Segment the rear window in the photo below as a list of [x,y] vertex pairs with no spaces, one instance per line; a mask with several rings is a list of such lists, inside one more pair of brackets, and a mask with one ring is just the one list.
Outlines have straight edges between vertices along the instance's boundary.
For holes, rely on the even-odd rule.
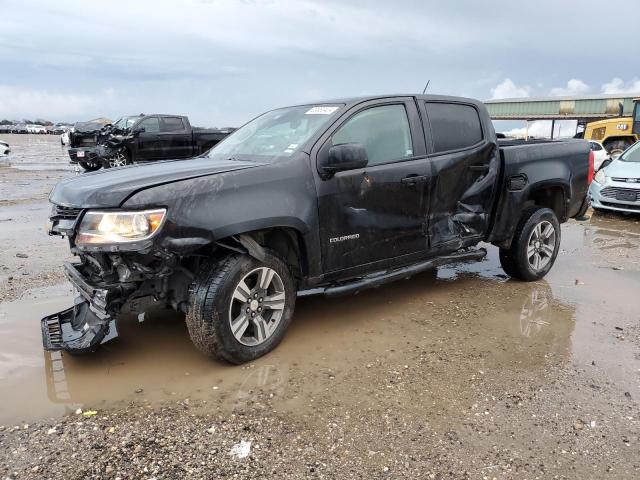
[[162,131],[169,132],[181,131],[185,130],[185,127],[182,118],[178,117],[164,117],[162,120]]
[[425,102],[428,117],[432,133],[434,149],[434,153],[438,153],[470,147],[480,142],[483,138],[482,129],[477,110],[473,107],[469,105]]

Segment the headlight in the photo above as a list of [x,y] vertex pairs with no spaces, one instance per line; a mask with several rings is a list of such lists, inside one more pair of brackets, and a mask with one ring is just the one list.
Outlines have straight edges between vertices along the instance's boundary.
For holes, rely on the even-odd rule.
[[122,243],[129,243],[149,239],[158,231],[165,217],[166,209],[155,209],[140,211],[90,211],[86,212],[79,227],[76,239],[76,243],[80,245],[92,245]]
[[606,180],[606,175],[605,177],[604,169],[600,169],[595,175],[594,179],[597,183],[602,184],[604,184]]

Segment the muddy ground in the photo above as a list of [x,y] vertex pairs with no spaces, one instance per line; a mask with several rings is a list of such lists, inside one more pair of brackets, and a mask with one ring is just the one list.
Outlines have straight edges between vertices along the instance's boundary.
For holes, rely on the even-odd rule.
[[42,352],[38,319],[69,305],[74,296],[60,274],[59,262],[68,257],[66,242],[45,234],[46,192],[59,179],[73,174],[55,137],[6,136],[14,149],[13,166],[0,167],[0,299],[0,478],[305,478],[640,479],[640,217],[594,214],[588,221],[563,224],[561,254],[546,280],[532,283],[513,282],[501,272],[494,247],[482,263],[444,268],[352,297],[300,299],[291,329],[277,350],[250,365],[235,367],[208,360],[192,348],[181,316],[152,306],[143,318],[126,314],[119,320],[120,338],[93,355],[80,357]]

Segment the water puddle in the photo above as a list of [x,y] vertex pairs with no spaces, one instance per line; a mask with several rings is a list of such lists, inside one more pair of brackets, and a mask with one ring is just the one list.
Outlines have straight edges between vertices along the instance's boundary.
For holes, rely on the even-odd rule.
[[[422,368],[421,384],[410,387],[424,390],[425,402],[415,408],[451,408],[474,395],[469,384],[480,372],[497,382],[511,375],[542,376],[550,365],[594,365],[635,396],[640,395],[638,345],[621,337],[619,327],[625,332],[638,323],[633,301],[640,287],[640,274],[631,262],[637,261],[640,236],[628,235],[624,238],[636,246],[630,251],[601,251],[600,241],[615,238],[606,227],[573,223],[563,228],[563,251],[550,275],[544,281],[525,283],[509,280],[499,267],[496,249],[491,248],[485,262],[439,269],[437,275],[429,273],[349,297],[337,299],[313,298],[299,299],[294,320],[282,344],[270,354],[247,366],[231,366],[207,359],[191,345],[182,316],[163,308],[151,307],[143,319],[133,315],[123,315],[119,322],[120,337],[92,355],[76,356],[42,351],[38,319],[70,305],[73,297],[65,285],[26,292],[21,299],[0,305],[0,424],[59,415],[83,407],[99,408],[135,401],[159,402],[167,399],[202,398],[224,408],[237,409],[252,406],[260,392],[274,398],[274,405],[284,410],[309,411],[318,395],[332,395],[336,401],[362,406],[368,402],[401,402],[403,393],[386,394],[403,368]],[[625,269],[616,271],[609,265],[621,263]],[[417,360],[405,366],[409,357]]]

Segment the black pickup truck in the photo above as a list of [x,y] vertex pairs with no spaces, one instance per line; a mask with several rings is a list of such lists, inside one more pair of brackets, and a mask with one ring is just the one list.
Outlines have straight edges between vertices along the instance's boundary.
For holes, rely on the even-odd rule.
[[123,117],[113,124],[101,126],[86,123],[77,125],[70,137],[69,155],[72,163],[77,163],[87,171],[97,170],[104,166],[106,168],[142,162],[171,159],[190,158],[204,153],[229,134],[234,129],[206,129],[192,128],[187,116],[155,114]]
[[148,296],[185,313],[189,333],[196,346],[206,354],[235,363],[245,362],[267,353],[278,344],[291,320],[297,296],[315,294],[331,296],[352,293],[450,263],[481,260],[487,252],[476,245],[484,241],[499,247],[501,264],[509,275],[525,281],[540,279],[551,269],[560,248],[561,223],[584,212],[593,163],[588,142],[579,140],[499,144],[484,104],[465,98],[424,95],[368,97],[289,107],[268,112],[246,124],[202,157],[185,161],[117,168],[61,181],[52,192],[51,234],[67,236],[78,262],[63,264],[67,276],[81,294],[73,307],[41,320],[45,348],[87,352],[116,335],[116,319],[123,305]]

